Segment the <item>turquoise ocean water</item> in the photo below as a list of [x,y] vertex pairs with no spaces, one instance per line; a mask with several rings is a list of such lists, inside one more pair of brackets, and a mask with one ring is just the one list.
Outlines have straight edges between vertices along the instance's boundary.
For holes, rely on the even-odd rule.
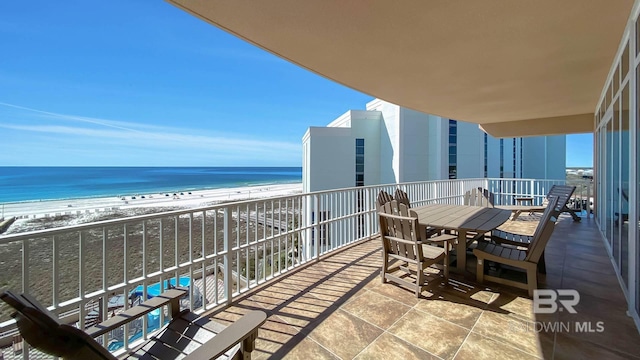
[[303,170],[299,167],[0,167],[0,203],[40,200],[98,197],[152,193],[185,191],[205,189],[226,188],[267,184],[296,183],[301,181]]

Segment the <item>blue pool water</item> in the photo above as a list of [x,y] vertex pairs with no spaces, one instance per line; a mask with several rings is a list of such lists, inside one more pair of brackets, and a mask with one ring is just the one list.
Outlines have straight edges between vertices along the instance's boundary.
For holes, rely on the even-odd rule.
[[177,192],[203,189],[226,188],[267,184],[292,183],[301,182],[303,170],[299,167],[0,167],[0,203],[41,200],[100,197],[148,193]]
[[[172,287],[176,287],[176,278],[171,278],[173,279],[163,281],[163,287],[161,288],[159,283],[157,283],[147,286],[147,298],[151,298],[158,295],[165,289]],[[179,287],[190,287],[190,277],[180,277],[179,282]],[[144,286],[140,285],[130,292],[130,296],[134,295],[135,296],[143,296],[143,287]]]
[[[159,282],[147,286],[147,298],[151,298],[160,294],[163,290],[172,287],[176,287],[176,278],[171,278],[173,279],[163,281],[163,286],[161,287]],[[156,309],[147,314],[147,331],[150,332],[157,330],[163,325],[160,322],[161,315],[160,313],[161,309]],[[132,299],[143,296],[143,286],[139,284],[136,288],[129,292],[129,298]],[[194,287],[193,291],[195,299],[194,302],[194,307],[201,307],[203,298],[197,287]],[[123,347],[125,343],[121,340],[111,341],[108,347],[109,351],[114,351]],[[189,277],[180,277],[178,283],[180,287],[189,287],[191,282]],[[142,337],[143,332],[141,330],[129,335],[129,342],[132,342]],[[133,320],[141,323],[142,319]],[[165,319],[165,324],[168,320],[170,319]]]

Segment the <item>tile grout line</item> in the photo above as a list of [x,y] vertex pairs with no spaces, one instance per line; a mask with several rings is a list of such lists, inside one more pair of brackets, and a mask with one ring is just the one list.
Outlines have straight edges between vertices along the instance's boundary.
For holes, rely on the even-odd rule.
[[[403,341],[439,359],[443,359],[442,358],[419,346],[411,343],[391,333],[385,329],[364,319],[357,315],[347,310],[340,307],[341,310],[347,313],[356,317],[362,321],[375,327],[383,331],[379,336],[378,336],[357,354],[356,356],[363,352],[366,349],[374,342],[384,334],[386,333]],[[391,328],[401,320],[411,309],[418,311],[415,307],[419,302],[414,305],[410,306],[402,302],[383,294],[370,290],[368,290],[378,295],[405,306],[409,307],[409,310],[401,316],[394,322],[388,327]],[[385,283],[381,284],[384,285]]]
[[[564,255],[562,261],[562,267],[560,271],[560,287],[563,287],[564,281],[564,268],[566,264],[567,251],[567,247],[565,243],[564,246]],[[556,355],[557,338],[558,334],[554,332],[553,340],[552,353],[551,358],[554,360]],[[556,315],[556,320],[558,321],[559,320],[559,316],[557,313]],[[545,276],[546,278],[546,273]]]
[[[453,355],[452,359],[455,359],[458,354],[468,339],[473,330],[479,321],[483,314],[486,309],[483,309],[480,315],[476,320],[471,328],[463,341],[460,345],[458,349],[454,355]],[[494,294],[489,301],[490,304],[492,301],[495,295],[496,294]]]
[[[356,357],[369,347],[384,334],[387,333],[391,336],[398,337],[388,332],[386,329],[385,329],[364,319],[357,315],[341,307],[340,309],[345,312],[357,318],[362,321],[375,327],[383,331],[380,335],[379,335],[359,352],[354,358]],[[409,306],[401,302],[382,294],[375,292],[378,295],[399,303],[402,305],[409,307],[409,311],[414,308]],[[411,344],[403,339],[399,338],[399,339],[408,343],[413,346],[430,354],[433,355],[432,353],[414,344]],[[390,328],[398,322],[402,318],[406,315],[406,313],[401,316],[393,323],[388,327]]]
[[[468,336],[472,333],[494,341],[496,341],[496,339],[488,336],[483,335],[479,333],[475,333],[473,330],[486,310],[487,309],[483,309],[483,311],[474,324],[467,337],[463,343],[467,340]],[[500,343],[520,352],[540,359],[540,357],[527,351],[522,350],[508,343],[502,342]],[[497,295],[499,298],[500,294],[495,294],[491,297],[490,304],[494,298],[493,297]],[[521,319],[517,318],[514,320],[519,321],[532,322]],[[514,314],[519,315],[517,314],[512,312],[510,313]],[[460,350],[462,347],[461,345]]]

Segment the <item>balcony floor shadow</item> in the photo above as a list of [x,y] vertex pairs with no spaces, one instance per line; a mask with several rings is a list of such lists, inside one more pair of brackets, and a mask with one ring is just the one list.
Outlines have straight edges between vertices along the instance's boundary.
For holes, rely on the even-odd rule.
[[573,222],[570,217],[562,216],[546,249],[547,275],[541,277],[539,288],[577,289],[581,297],[575,313],[534,314],[531,300],[524,291],[491,283],[475,284],[475,258],[469,259],[466,275],[452,274],[448,282],[436,277],[418,300],[412,291],[393,284],[383,284],[380,279],[381,245],[379,238],[363,241],[253,290],[225,309],[207,315],[223,323],[230,323],[249,310],[260,309],[268,313],[268,320],[261,328],[253,359],[396,359],[535,359],[596,358],[619,359],[640,358],[640,337],[632,319],[626,315],[627,304],[608,257],[604,244],[593,219],[584,218],[581,222]]

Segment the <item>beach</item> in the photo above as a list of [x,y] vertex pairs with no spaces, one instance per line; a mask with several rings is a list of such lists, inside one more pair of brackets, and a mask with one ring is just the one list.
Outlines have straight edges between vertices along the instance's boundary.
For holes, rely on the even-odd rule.
[[115,211],[132,215],[142,213],[157,212],[179,208],[193,208],[213,205],[224,202],[291,195],[302,191],[302,183],[292,183],[290,184],[276,184],[227,188],[181,191],[169,193],[143,193],[104,197],[23,202],[9,203],[0,205],[1,217],[17,217],[16,221],[3,235],[33,230],[38,228],[37,224],[30,224],[32,219],[53,218],[67,215],[71,218],[61,222],[58,226],[82,222],[89,222],[93,218],[100,217]]
[[[223,249],[223,214],[216,211],[209,211],[206,216],[176,217],[161,227],[159,221],[147,221],[145,231],[141,222],[128,224],[126,247],[122,227],[117,225],[106,228],[104,239],[101,231],[89,230],[84,232],[84,250],[86,254],[83,271],[86,289],[97,290],[103,286],[102,279],[106,277],[109,287],[124,281],[123,269],[127,269],[129,279],[139,278],[142,274],[140,254],[145,253],[148,269],[160,270],[159,254],[164,253],[164,268],[187,262],[191,256],[200,257],[198,250],[191,253],[191,249],[201,249],[206,245],[207,249]],[[172,193],[146,193],[106,197],[12,203],[4,205],[5,217],[19,218],[0,237],[0,242],[4,236],[91,222],[182,209],[187,209],[210,206],[225,202],[293,195],[302,192],[302,183],[276,184],[188,191]],[[78,289],[78,232],[71,232],[57,235],[58,245],[54,255],[53,237],[29,239],[30,249],[29,254],[30,294],[42,299],[51,299],[53,266],[55,254],[61,259],[57,268],[61,284],[59,296],[63,299],[71,299]],[[0,282],[6,289],[21,289],[23,243],[18,241],[0,243]],[[252,238],[265,231],[262,225],[245,226],[247,219],[235,217],[231,220],[243,226],[231,226],[231,238],[237,230],[240,238]],[[285,249],[293,247],[294,237],[288,237],[271,244],[270,251],[279,251],[281,246]],[[9,319],[10,310],[0,305],[0,323]],[[191,228],[206,229],[203,236],[192,239]],[[102,261],[107,261],[109,265],[105,274]],[[269,211],[280,211],[277,203]],[[168,241],[163,244],[158,239],[163,236]],[[248,266],[240,258],[240,267]],[[123,263],[127,262],[134,265],[127,268]],[[143,242],[143,232],[147,239]],[[150,282],[158,281],[151,277]]]

